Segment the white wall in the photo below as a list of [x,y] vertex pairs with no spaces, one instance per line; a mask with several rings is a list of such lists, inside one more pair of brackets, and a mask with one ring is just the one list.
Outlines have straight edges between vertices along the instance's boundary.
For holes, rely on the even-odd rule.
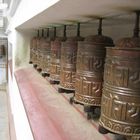
[[18,39],[16,42],[16,46],[14,51],[15,53],[14,57],[15,63],[15,70],[18,68],[24,67],[24,66],[28,65],[29,61],[30,47],[30,41],[34,34],[34,32],[29,31],[31,32],[16,31],[16,36]]
[[33,17],[46,9],[54,4],[60,0],[21,0],[21,1],[16,11],[14,16],[12,18],[8,27],[8,30],[10,30],[14,28],[18,28],[17,27]]
[[[34,30],[30,30],[28,31],[16,31],[16,36],[18,40],[16,42],[16,46],[14,50],[15,54],[14,56],[15,62],[15,69],[20,68],[28,65],[30,52],[30,41],[33,36],[36,36],[36,31]],[[126,25],[103,25],[103,35],[105,35],[111,37],[114,41],[114,43],[119,39],[123,37],[131,37],[133,34],[133,29],[134,25],[129,23]],[[98,26],[95,26],[94,23],[93,24],[87,25],[82,24],[81,27],[81,36],[85,37],[89,35],[95,35],[97,34],[97,30]],[[67,36],[75,36],[76,34],[76,26],[68,26],[67,31]],[[63,27],[59,28],[57,28],[57,36],[63,36]],[[53,34],[53,29],[51,29],[51,37]]]

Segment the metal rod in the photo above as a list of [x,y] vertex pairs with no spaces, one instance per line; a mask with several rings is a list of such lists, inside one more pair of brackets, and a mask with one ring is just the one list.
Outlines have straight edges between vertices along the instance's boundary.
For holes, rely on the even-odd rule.
[[44,29],[42,29],[42,37],[44,37]]
[[66,37],[66,25],[64,25],[64,27],[63,36]]
[[39,30],[37,30],[37,37],[39,37]]
[[77,35],[79,38],[80,34],[80,23],[78,21],[77,26]]
[[54,27],[54,39],[56,36],[56,27]]
[[102,18],[100,18],[99,21],[99,26],[98,31],[98,35],[102,35]]
[[137,37],[139,37],[139,21],[140,11],[136,11],[135,14],[136,12],[136,17],[134,31],[134,35],[132,36]]
[[45,37],[49,37],[49,28],[47,28],[47,36]]

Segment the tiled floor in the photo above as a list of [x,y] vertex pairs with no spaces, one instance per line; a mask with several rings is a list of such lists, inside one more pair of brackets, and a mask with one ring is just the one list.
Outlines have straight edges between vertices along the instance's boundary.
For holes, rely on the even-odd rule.
[[7,83],[6,76],[6,59],[7,58],[4,57],[0,58],[0,140],[10,140],[10,136],[9,131],[10,133],[9,120],[9,110],[8,101],[7,86],[6,81]]
[[0,86],[0,140],[10,140],[9,129],[9,123],[8,110],[8,106],[7,102],[8,103],[7,99],[7,95],[6,86],[5,84],[1,85]]

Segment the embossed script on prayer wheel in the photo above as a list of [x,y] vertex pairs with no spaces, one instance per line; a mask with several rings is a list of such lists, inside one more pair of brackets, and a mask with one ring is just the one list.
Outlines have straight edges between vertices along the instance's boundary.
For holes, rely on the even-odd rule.
[[140,135],[140,60],[140,38],[126,38],[122,40],[117,45],[117,47],[111,48],[107,48],[107,54],[105,66],[104,79],[104,85],[102,99],[102,107],[101,112],[100,125],[109,130],[116,133],[124,135]]
[[5,46],[4,45],[0,45],[0,57],[4,56],[5,54]]
[[68,38],[67,41],[66,41],[62,43],[61,52],[61,70],[60,85],[63,89],[70,90],[75,90],[75,80],[76,66],[76,62],[77,48],[78,42],[76,41],[81,41],[84,39],[81,37],[70,37],[72,38]]
[[61,37],[57,37],[51,44],[51,51],[50,66],[50,76],[51,80],[58,81],[60,81],[60,64],[61,50],[61,42],[65,40],[65,38]]
[[106,52],[105,46],[113,46],[113,42],[111,38],[104,36],[100,35],[96,35],[94,36],[88,36],[87,39],[86,37],[84,42],[80,42],[78,45],[77,64],[76,78],[75,85],[75,93],[74,100],[85,105],[96,106],[100,106],[101,101],[102,89],[103,77],[104,67],[104,63]]
[[139,33],[139,12],[136,12],[136,22],[134,32],[134,37],[130,38],[124,38],[120,40],[116,43],[116,47],[112,48],[107,48],[107,52],[105,65],[104,78],[104,82],[102,99],[101,106],[102,106],[101,111],[101,115],[99,123],[100,124],[99,129],[99,131],[104,133],[107,130],[116,133],[128,136],[140,136],[140,39],[138,35]]

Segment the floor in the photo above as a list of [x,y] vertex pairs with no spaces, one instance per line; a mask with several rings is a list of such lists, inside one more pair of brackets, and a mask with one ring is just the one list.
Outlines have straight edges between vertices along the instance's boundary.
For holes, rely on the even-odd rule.
[[0,58],[0,140],[10,140],[10,130],[9,115],[9,105],[8,101],[7,86],[6,81],[7,83],[6,76],[6,71],[5,58]]
[[73,95],[71,94],[61,93],[61,94],[57,92],[58,85],[50,85],[49,81],[49,78],[43,78],[34,68],[30,67],[27,68],[21,69],[15,72],[16,79],[18,83],[21,95],[24,105],[29,121],[34,137],[35,140],[79,140],[77,139],[84,140],[119,140],[120,136],[115,135],[111,134],[103,135],[98,132],[98,120],[87,120],[87,117],[83,110],[83,106],[75,104],[71,105],[69,102],[69,97]]
[[10,140],[9,129],[9,120],[8,115],[9,117],[8,112],[8,106],[7,101],[8,103],[7,98],[6,85],[0,85],[0,140]]

